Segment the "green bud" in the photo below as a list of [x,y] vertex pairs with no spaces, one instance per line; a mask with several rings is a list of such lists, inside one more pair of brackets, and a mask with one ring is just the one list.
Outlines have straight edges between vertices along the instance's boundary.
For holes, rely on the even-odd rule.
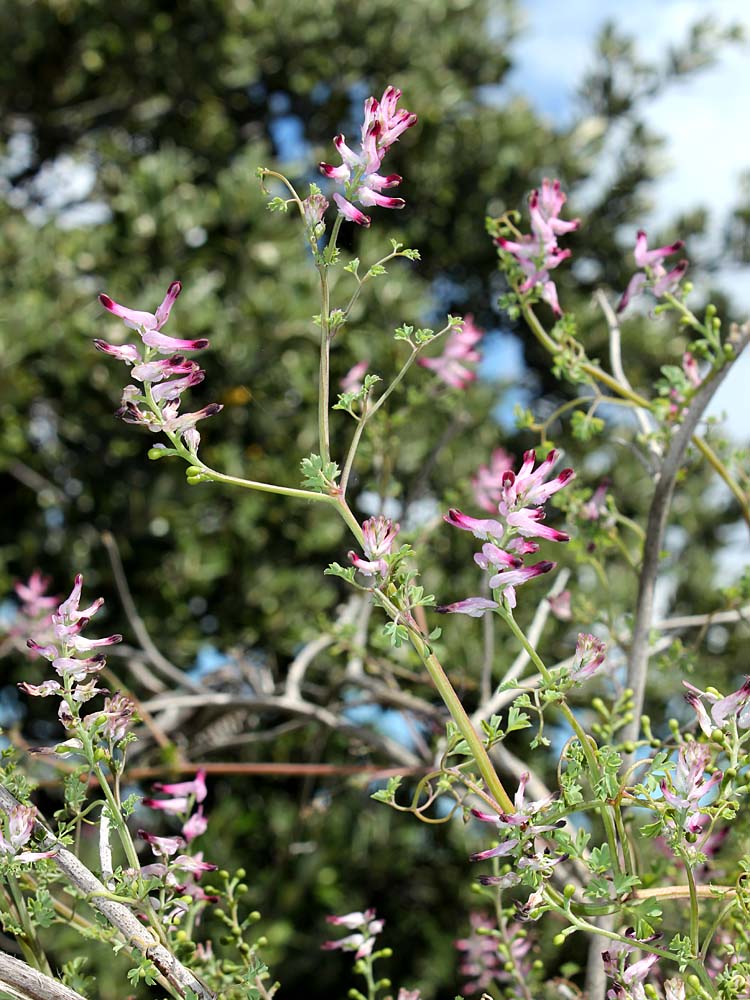
[[505,973],[509,973],[513,972],[514,968],[514,963],[511,961],[507,961],[503,966]]
[[260,936],[256,941],[256,945],[259,947],[266,947],[268,944],[268,940],[266,936]]
[[386,989],[390,988],[392,984],[390,979],[386,978],[383,978],[376,983],[376,989]]
[[591,705],[594,709],[602,715],[606,717],[608,716],[608,712],[604,703],[600,697],[596,697],[592,699]]
[[243,879],[245,877],[246,873],[246,872],[245,868],[238,868],[236,871],[236,875],[239,879]]
[[148,458],[153,461],[156,461],[166,456],[166,449],[162,448],[157,448],[153,447],[148,450],[147,455]]
[[725,777],[732,779],[736,778],[737,774],[737,771],[735,767],[728,767],[724,772]]
[[711,739],[715,742],[719,743],[723,743],[725,738],[723,732],[719,729],[713,729],[711,735]]
[[686,976],[685,981],[691,988],[696,989],[700,989],[701,985],[700,978],[695,974],[693,973]]
[[236,891],[239,893],[243,894],[248,892],[248,886],[244,883],[240,883],[237,887]]
[[532,967],[534,971],[540,971],[544,968],[544,964],[542,960],[537,959],[532,963]]
[[624,752],[630,754],[634,752],[636,748],[634,741],[627,741],[623,743],[623,748]]
[[393,956],[393,952],[392,948],[387,947],[380,950],[380,954],[385,958],[389,958]]
[[563,894],[566,899],[569,899],[573,897],[575,893],[575,886],[569,883],[564,886]]
[[565,942],[566,938],[564,934],[559,933],[553,937],[553,944],[557,947],[562,946]]
[[261,919],[261,913],[256,910],[250,913],[247,918],[249,922],[255,923]]

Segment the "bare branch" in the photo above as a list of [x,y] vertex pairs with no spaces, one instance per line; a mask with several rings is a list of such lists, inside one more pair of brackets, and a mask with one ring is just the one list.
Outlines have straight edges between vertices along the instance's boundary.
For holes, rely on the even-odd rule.
[[156,670],[173,682],[196,692],[203,690],[202,686],[191,679],[181,670],[164,657],[154,643],[142,619],[138,613],[129,588],[116,540],[110,532],[106,531],[100,536],[109,556],[115,582],[124,612],[145,656]]
[[[615,313],[603,290],[598,288],[594,294],[594,298],[604,313],[609,332],[610,362],[613,375],[622,386],[632,392],[632,387],[626,375],[622,364],[621,351],[621,340],[619,324]],[[653,421],[648,411],[641,407],[634,407],[634,413],[642,433],[649,437],[653,433],[654,427]],[[661,448],[656,441],[650,439],[648,447],[654,456],[661,457]]]
[[[638,738],[644,702],[649,654],[649,635],[652,625],[655,585],[659,570],[660,557],[675,484],[688,445],[705,410],[732,367],[732,361],[727,361],[722,368],[700,385],[685,412],[683,421],[675,432],[663,461],[650,506],[645,540],[628,670],[627,685],[633,692],[633,719],[625,727],[622,735],[623,741],[634,741]],[[733,326],[727,342],[734,348],[734,361],[738,358],[750,339],[750,320],[741,327]]]
[[7,954],[0,952],[0,990],[22,1000],[86,1000],[80,994]]

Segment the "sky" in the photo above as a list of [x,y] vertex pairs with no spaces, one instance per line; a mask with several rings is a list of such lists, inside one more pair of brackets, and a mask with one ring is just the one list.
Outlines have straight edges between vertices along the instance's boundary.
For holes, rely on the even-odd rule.
[[[680,212],[707,205],[713,214],[709,241],[717,247],[721,224],[735,200],[738,179],[743,170],[750,170],[750,41],[725,46],[716,65],[674,83],[647,109],[647,122],[666,138],[664,172],[653,188],[653,209],[643,226],[655,228]],[[593,41],[605,21],[614,20],[620,29],[636,36],[643,56],[654,57],[685,38],[692,23],[709,15],[722,24],[741,23],[750,40],[750,0],[540,0],[522,0],[525,28],[514,48],[515,65],[508,84],[510,92],[524,95],[540,113],[561,124],[575,113],[576,89],[592,62]],[[746,441],[750,435],[750,409],[747,402],[747,387],[750,383],[750,348],[734,367],[711,406],[711,414],[727,413],[728,428],[735,438]],[[750,268],[732,271],[724,267],[715,280],[730,293],[733,301],[750,314]]]

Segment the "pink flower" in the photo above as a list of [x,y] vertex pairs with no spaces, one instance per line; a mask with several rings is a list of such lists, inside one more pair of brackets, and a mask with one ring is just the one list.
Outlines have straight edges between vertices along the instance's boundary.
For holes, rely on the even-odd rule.
[[564,590],[558,594],[548,597],[548,601],[552,614],[561,621],[570,621],[572,617],[571,602],[571,592],[568,590]]
[[388,518],[380,515],[365,521],[362,526],[363,534],[363,546],[366,559],[362,559],[356,552],[350,550],[348,557],[350,561],[363,575],[370,576],[380,575],[387,576],[388,572],[388,564],[384,557],[391,554],[395,539],[401,527],[393,522]]
[[339,384],[344,393],[357,393],[361,389],[363,384],[362,379],[368,370],[369,364],[369,360],[362,360],[353,365],[341,380]]
[[[700,726],[706,736],[711,738],[714,729],[723,729],[729,719],[735,718],[739,729],[750,729],[750,676],[746,676],[744,683],[738,690],[725,697],[712,693],[702,691],[686,681],[682,683],[689,691],[685,697],[695,712]],[[701,699],[705,699],[711,704],[710,717]]]
[[488,512],[495,512],[502,495],[502,477],[507,470],[511,469],[514,463],[512,457],[502,448],[497,448],[492,453],[489,465],[481,465],[471,480],[471,484],[475,501],[479,507]]
[[551,307],[557,317],[561,314],[556,287],[548,272],[572,255],[569,249],[563,250],[557,246],[557,236],[566,234],[577,229],[581,223],[579,219],[565,221],[560,219],[559,215],[566,201],[566,195],[561,191],[560,182],[556,180],[552,182],[545,178],[541,190],[534,189],[529,196],[529,209],[532,234],[521,236],[520,241],[512,241],[500,236],[494,241],[502,249],[512,254],[526,278],[519,288],[520,293],[527,292],[537,285],[541,286],[541,296]]
[[384,920],[375,919],[375,909],[369,909],[363,912],[356,911],[342,916],[327,916],[326,921],[331,924],[344,927],[358,932],[335,941],[327,941],[322,946],[323,950],[341,949],[347,951],[354,951],[356,959],[368,956],[372,953],[376,937],[382,930]]
[[18,851],[27,844],[33,832],[37,811],[35,807],[19,804],[10,809],[5,816],[7,838],[0,831],[0,850],[3,854],[12,856],[12,860],[20,862],[32,862],[54,856],[58,851],[52,850],[41,852]]
[[383,195],[382,191],[398,185],[402,179],[398,174],[383,175],[379,172],[382,161],[389,148],[405,130],[416,124],[417,116],[397,107],[402,92],[389,85],[385,91],[380,102],[371,96],[365,103],[365,116],[361,131],[361,144],[359,152],[355,152],[347,145],[343,134],[338,135],[333,141],[342,160],[341,166],[320,163],[320,171],[331,179],[345,184],[345,197],[337,192],[332,196],[342,216],[362,226],[370,226],[370,218],[353,205],[354,200],[366,207],[377,206],[400,209],[404,207],[404,199]]
[[208,821],[203,812],[203,808],[199,807],[197,811],[183,824],[182,830],[182,834],[184,838],[188,843],[205,832],[208,826]]
[[609,479],[605,478],[596,489],[591,497],[581,508],[581,517],[585,520],[594,521],[598,521],[606,509],[606,498],[608,490],[611,484]]
[[653,293],[657,298],[676,288],[688,268],[688,261],[683,259],[670,271],[665,270],[664,260],[684,247],[684,242],[680,240],[653,250],[648,250],[647,236],[644,230],[639,230],[637,234],[634,256],[637,267],[641,269],[633,275],[617,306],[617,312],[623,312],[631,298],[638,294],[650,282]]
[[[171,354],[177,351],[205,349],[208,345],[207,339],[186,340],[164,336],[160,331],[167,321],[174,303],[182,290],[182,285],[178,280],[170,284],[165,297],[155,313],[133,310],[119,304],[102,292],[99,296],[99,302],[112,314],[124,320],[125,324],[139,333],[144,344],[162,353]],[[115,348],[103,341],[95,341],[95,346],[106,353],[125,352],[129,355],[121,360],[129,360],[133,351],[128,348]]]
[[592,676],[604,662],[606,657],[606,644],[593,635],[582,633],[578,635],[575,658],[573,669],[567,675],[570,680],[581,682]]
[[507,516],[508,511],[530,504],[542,504],[574,478],[574,471],[569,468],[563,469],[555,478],[547,479],[558,457],[558,453],[553,449],[534,471],[536,452],[532,450],[526,452],[523,457],[523,463],[517,475],[510,470],[505,473],[503,479],[502,497],[499,507],[500,512]]
[[26,584],[19,582],[14,585],[15,592],[21,602],[24,615],[35,617],[41,614],[45,614],[51,608],[58,604],[58,597],[46,594],[50,582],[49,578],[44,576],[38,571],[33,571]]
[[476,327],[471,316],[467,316],[461,328],[454,329],[448,336],[443,353],[439,357],[429,358],[418,357],[418,364],[431,370],[449,386],[459,389],[464,389],[476,379],[476,373],[466,367],[465,363],[474,363],[481,360],[481,353],[473,348],[483,336],[483,332]]
[[438,606],[434,609],[439,613],[454,613],[465,614],[475,618],[483,617],[486,611],[498,608],[499,604],[495,601],[479,597],[472,597],[451,604]]
[[471,532],[479,540],[501,539],[505,529],[499,521],[492,519],[480,519],[471,517],[452,507],[443,518],[445,522],[454,527]]
[[696,388],[700,385],[702,381],[696,360],[694,356],[691,352],[687,351],[683,353],[682,362],[682,369],[691,385]]
[[167,793],[172,796],[195,796],[195,801],[201,803],[206,800],[207,790],[205,779],[206,775],[205,769],[199,769],[192,780],[181,782],[168,784],[164,783],[153,783],[154,790]]
[[182,837],[177,836],[167,837],[161,837],[150,833],[144,830],[138,830],[138,836],[150,845],[155,856],[159,857],[170,856],[176,853],[185,843]]
[[179,815],[184,814],[188,811],[189,805],[189,800],[187,796],[167,799],[162,799],[144,798],[141,803],[146,807],[172,814]]
[[680,745],[676,769],[671,778],[671,786],[665,777],[661,782],[660,788],[666,802],[675,809],[685,813],[682,818],[684,829],[693,833],[699,833],[709,817],[699,812],[698,804],[713,787],[721,783],[723,776],[721,771],[715,772],[709,780],[705,780],[705,772],[711,757],[711,752],[705,744],[691,742]]
[[[495,980],[503,978],[503,971],[498,949],[498,939],[490,934],[478,934],[479,930],[489,931],[497,928],[485,913],[470,913],[469,918],[472,930],[467,938],[455,940],[453,945],[461,954],[459,973],[468,979],[461,990],[466,994],[474,994],[491,986]],[[515,936],[513,945],[521,945],[514,952],[514,958],[521,958],[531,946],[531,942]],[[507,929],[510,937],[512,933],[512,926]]]
[[[493,574],[488,582],[493,591],[498,591],[509,608],[516,607],[516,587],[554,568],[556,563],[542,561],[530,566],[523,566],[523,557],[539,550],[538,542],[528,540],[538,538],[559,542],[568,540],[568,534],[539,523],[545,518],[543,504],[574,477],[573,469],[565,469],[552,479],[550,474],[557,457],[553,450],[535,470],[536,453],[528,450],[518,474],[507,468],[503,473],[500,488],[500,499],[497,507],[501,520],[472,518],[453,508],[443,517],[447,523],[462,530],[470,531],[475,537],[487,542],[475,556],[475,563]],[[471,598],[437,608],[443,613],[462,613],[479,617],[489,610],[499,607],[499,603],[483,598]]]

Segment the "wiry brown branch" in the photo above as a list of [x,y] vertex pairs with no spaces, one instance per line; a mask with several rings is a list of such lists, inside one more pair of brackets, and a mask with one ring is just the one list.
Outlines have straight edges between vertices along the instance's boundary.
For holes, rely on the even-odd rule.
[[104,531],[101,536],[112,566],[113,576],[124,611],[132,629],[140,644],[144,654],[155,670],[176,684],[196,692],[203,690],[201,685],[190,678],[164,656],[156,646],[137,610],[131,594],[116,541],[110,532]]
[[[624,728],[622,736],[624,741],[633,741],[638,738],[644,702],[649,654],[649,635],[652,625],[655,587],[659,569],[659,563],[674,487],[689,443],[707,407],[732,366],[732,361],[727,361],[721,369],[700,385],[686,410],[681,425],[677,428],[662,462],[649,511],[632,638],[628,668],[628,686],[633,692],[633,718]],[[750,339],[750,321],[740,327],[733,325],[728,341],[734,350],[734,360],[738,358]]]

